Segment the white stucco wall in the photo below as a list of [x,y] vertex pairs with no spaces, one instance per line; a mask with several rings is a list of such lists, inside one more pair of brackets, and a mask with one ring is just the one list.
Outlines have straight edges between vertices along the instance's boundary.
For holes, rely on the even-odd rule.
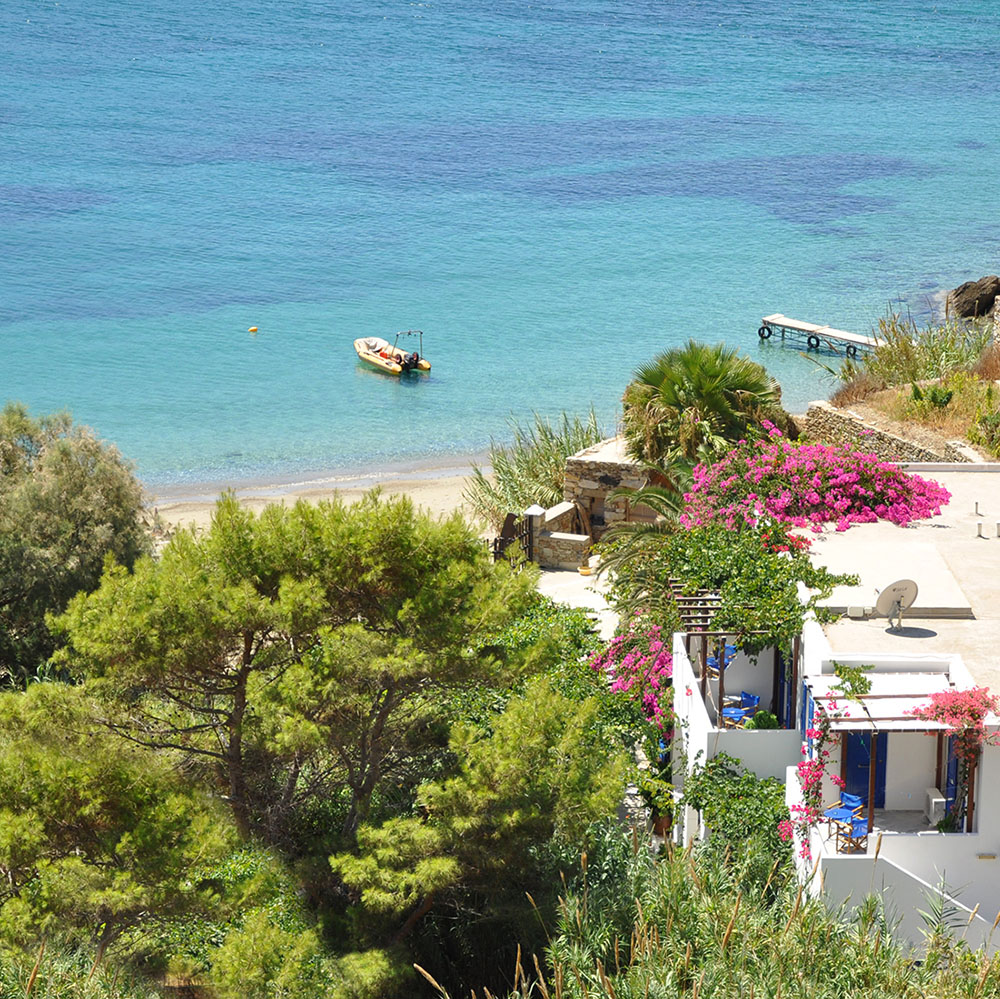
[[885,808],[891,810],[905,810],[924,811],[925,789],[934,786],[936,764],[935,758],[937,742],[936,736],[928,736],[922,733],[893,732],[888,734],[886,760],[886,787]]
[[988,745],[983,748],[980,765],[977,769],[974,805],[975,809],[974,820],[976,828],[981,835],[991,837],[996,841],[996,846],[989,849],[1000,849],[1000,746]]
[[762,778],[771,777],[784,781],[787,767],[800,759],[801,743],[798,730],[750,730],[731,729],[714,732],[709,741],[708,759],[723,752],[740,759],[745,769]]
[[[917,950],[924,944],[926,925],[918,912],[929,908],[929,900],[938,893],[939,880],[927,881],[905,869],[886,856],[884,849],[878,857],[824,857],[820,863],[823,891],[829,907],[836,909],[845,902],[849,911],[854,910],[870,894],[881,895],[890,924],[896,925],[896,935]],[[975,949],[985,944],[990,955],[997,949],[997,942],[992,940],[992,918],[973,913],[975,903],[948,893],[951,903],[958,913],[963,927],[962,936],[971,948]]]

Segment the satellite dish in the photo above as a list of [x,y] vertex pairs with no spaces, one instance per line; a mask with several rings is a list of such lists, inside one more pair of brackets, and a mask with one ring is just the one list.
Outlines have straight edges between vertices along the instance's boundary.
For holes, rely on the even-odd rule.
[[895,628],[902,628],[902,613],[912,605],[917,597],[918,589],[916,582],[906,579],[894,582],[880,591],[876,603],[876,610],[879,615],[887,617],[890,623],[890,630],[893,630],[893,618],[897,618]]

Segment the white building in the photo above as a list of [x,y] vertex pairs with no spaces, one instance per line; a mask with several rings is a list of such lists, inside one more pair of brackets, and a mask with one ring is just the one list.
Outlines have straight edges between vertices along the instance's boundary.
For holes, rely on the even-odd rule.
[[[1000,465],[910,466],[910,471],[938,479],[953,493],[943,516],[902,529],[885,522],[814,536],[813,558],[836,571],[858,573],[861,585],[835,591],[828,604],[846,615],[830,626],[809,622],[787,661],[770,648],[753,660],[737,651],[723,671],[710,670],[710,656],[718,656],[726,637],[710,633],[677,634],[674,640],[674,700],[687,766],[725,751],[758,775],[784,779],[790,805],[800,799],[796,764],[815,749],[807,733],[836,690],[835,663],[865,667],[873,686],[867,695],[846,705],[848,715],[832,719],[832,752],[826,767],[865,801],[862,817],[869,821],[868,841],[844,842],[822,825],[812,830],[807,860],[799,859],[801,873],[834,904],[857,905],[871,892],[881,894],[903,937],[919,944],[928,897],[944,885],[951,903],[968,923],[964,937],[972,947],[986,942],[992,951],[994,918],[1000,911],[1000,747],[987,745],[971,777],[970,809],[961,832],[941,833],[936,824],[954,797],[955,761],[942,726],[918,719],[911,713],[936,691],[987,687],[1000,694]],[[776,730],[748,730],[720,725],[719,708],[744,691],[760,697],[760,707],[773,711],[782,726]],[[877,590],[902,577],[916,581],[919,592],[900,629],[890,629],[885,618],[872,615]],[[696,813],[680,816],[678,837],[703,836]],[[823,801],[834,803],[841,792],[828,780]],[[987,730],[996,735],[999,719],[989,718]]]

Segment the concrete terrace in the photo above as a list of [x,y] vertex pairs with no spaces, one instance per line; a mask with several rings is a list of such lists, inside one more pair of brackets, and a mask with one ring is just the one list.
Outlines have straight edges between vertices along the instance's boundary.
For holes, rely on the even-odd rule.
[[[953,495],[941,516],[903,528],[884,522],[853,526],[847,531],[813,536],[813,560],[836,571],[852,571],[861,577],[860,586],[837,589],[828,602],[833,608],[874,607],[877,590],[903,577],[915,580],[920,590],[914,607],[904,614],[903,629],[890,632],[886,618],[841,619],[824,629],[834,652],[936,653],[961,655],[975,682],[1000,692],[1000,539],[997,526],[1000,521],[1000,463],[974,465],[910,465],[907,470],[942,483]],[[977,537],[979,523],[985,537]]]
[[[539,592],[557,602],[589,611],[596,621],[597,629],[602,640],[607,641],[612,638],[618,623],[618,616],[607,603],[608,580],[606,575],[596,575],[584,576],[574,570],[547,570],[542,572],[537,587]],[[597,559],[593,556],[590,561],[596,567]]]

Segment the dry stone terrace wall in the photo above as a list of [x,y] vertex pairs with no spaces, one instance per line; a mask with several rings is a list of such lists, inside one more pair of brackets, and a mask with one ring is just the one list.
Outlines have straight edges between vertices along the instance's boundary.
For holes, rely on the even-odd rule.
[[619,437],[603,441],[568,458],[566,463],[564,489],[564,500],[579,505],[589,516],[593,540],[598,540],[603,532],[612,525],[627,520],[652,520],[652,515],[645,507],[632,508],[626,499],[610,500],[607,495],[619,488],[637,489],[647,485],[647,476],[641,464],[626,456],[623,439]]
[[886,461],[929,462],[957,462],[968,463],[970,458],[950,442],[943,445],[940,450],[934,450],[908,441],[886,431],[878,429],[865,422],[861,417],[847,410],[838,409],[825,402],[815,402],[810,405],[804,420],[801,424],[802,432],[812,439],[846,445],[869,452]]

